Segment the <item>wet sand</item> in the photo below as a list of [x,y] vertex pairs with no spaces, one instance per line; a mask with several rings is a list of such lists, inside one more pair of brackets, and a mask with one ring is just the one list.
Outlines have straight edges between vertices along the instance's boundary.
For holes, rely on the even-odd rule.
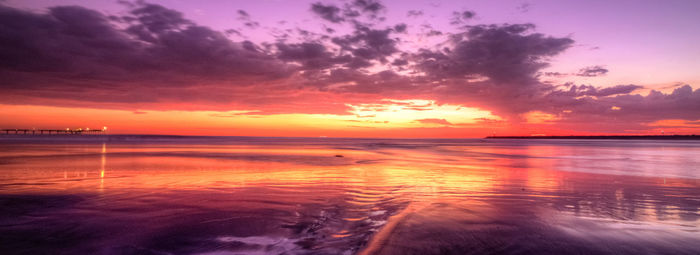
[[0,141],[0,246],[6,254],[441,254],[700,254],[700,156],[700,143],[692,141],[633,141],[412,140],[236,138],[125,138],[110,141],[80,142]]

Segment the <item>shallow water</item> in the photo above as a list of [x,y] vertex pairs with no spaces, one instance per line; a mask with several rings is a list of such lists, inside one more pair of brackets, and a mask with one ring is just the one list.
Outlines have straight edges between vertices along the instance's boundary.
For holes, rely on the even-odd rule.
[[0,246],[5,254],[430,254],[700,254],[700,141],[491,140],[358,139],[286,138],[114,136],[110,138],[52,139],[0,139]]

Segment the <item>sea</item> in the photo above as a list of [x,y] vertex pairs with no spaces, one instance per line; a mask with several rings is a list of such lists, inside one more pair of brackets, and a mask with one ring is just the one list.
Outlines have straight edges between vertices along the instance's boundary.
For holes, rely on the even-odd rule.
[[130,135],[33,136],[0,136],[0,254],[413,254],[700,254],[700,140],[669,140],[391,139],[243,137],[213,137]]

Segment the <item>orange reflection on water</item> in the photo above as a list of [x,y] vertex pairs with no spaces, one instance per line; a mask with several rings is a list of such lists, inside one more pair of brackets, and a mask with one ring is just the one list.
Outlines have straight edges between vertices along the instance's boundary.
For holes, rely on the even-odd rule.
[[[100,198],[93,203],[101,205],[86,211],[155,211],[142,217],[166,217],[175,207],[181,215],[197,215],[197,224],[215,224],[252,214],[276,223],[263,239],[247,238],[251,234],[209,233],[220,240],[271,240],[268,245],[279,243],[278,237],[305,239],[310,230],[304,224],[311,219],[324,237],[312,236],[319,247],[333,247],[344,240],[368,244],[354,250],[364,249],[365,253],[399,253],[425,244],[426,237],[411,234],[421,231],[464,235],[463,231],[524,231],[518,228],[548,229],[551,233],[537,233],[543,235],[571,235],[578,239],[600,242],[594,235],[616,233],[620,238],[630,225],[645,229],[636,238],[675,243],[662,238],[677,235],[691,241],[683,233],[700,230],[700,184],[697,178],[675,177],[688,173],[683,165],[692,164],[697,150],[639,148],[544,144],[491,144],[459,145],[411,144],[359,146],[353,144],[307,145],[208,145],[166,144],[102,144],[88,145],[36,145],[12,147],[0,174],[3,194],[47,195],[100,193]],[[659,166],[668,167],[667,176],[651,177]],[[278,249],[302,249],[290,244]],[[660,236],[644,232],[652,230],[665,234]],[[212,212],[239,215],[224,217]]]
[[[90,190],[92,180],[98,181],[98,191],[148,190],[152,189],[201,190],[254,187],[259,186],[283,187],[299,189],[317,186],[336,187],[340,189],[363,189],[369,193],[386,188],[395,188],[397,193],[416,201],[435,201],[525,194],[529,197],[556,197],[558,192],[577,192],[588,189],[603,189],[617,201],[624,200],[625,188],[607,188],[596,186],[605,183],[616,185],[643,185],[662,186],[664,191],[673,191],[673,188],[697,187],[697,180],[607,175],[554,170],[563,165],[561,157],[567,159],[582,149],[571,151],[554,146],[520,146],[513,148],[495,147],[446,147],[449,151],[390,149],[375,151],[363,151],[317,146],[301,149],[297,146],[261,146],[241,145],[201,146],[162,145],[154,146],[135,146],[113,145],[109,150],[104,142],[93,156],[82,144],[80,149],[68,146],[43,157],[36,157],[24,163],[4,167],[5,180],[21,180],[37,192],[35,184],[41,184],[39,191]],[[563,207],[588,208],[585,201],[575,205],[566,205]],[[611,149],[604,149],[606,157],[619,157]],[[93,175],[89,168],[96,161],[100,169]],[[24,191],[19,184],[13,191]],[[592,158],[596,153],[587,153]],[[506,158],[500,155],[515,155]]]

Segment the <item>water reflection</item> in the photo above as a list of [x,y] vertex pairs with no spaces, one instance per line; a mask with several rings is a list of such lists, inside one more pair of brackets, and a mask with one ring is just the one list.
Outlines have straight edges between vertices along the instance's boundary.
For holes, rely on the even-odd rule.
[[99,191],[102,192],[104,191],[104,181],[105,175],[106,155],[107,157],[106,143],[102,143],[101,157],[100,166],[100,170],[99,168],[100,174],[100,182]]
[[[170,253],[183,254],[210,253],[363,253],[368,254],[523,253],[558,254],[570,252],[612,254],[666,253],[698,253],[700,240],[700,184],[694,171],[700,146],[664,144],[664,150],[656,150],[653,144],[614,146],[610,144],[552,144],[424,142],[411,140],[395,142],[309,144],[109,144],[93,145],[79,144],[47,145],[14,145],[6,150],[13,156],[1,158],[0,202],[7,205],[1,211],[0,246],[19,252],[40,253],[59,249],[67,253],[144,254]],[[110,174],[105,174],[108,155]]]

